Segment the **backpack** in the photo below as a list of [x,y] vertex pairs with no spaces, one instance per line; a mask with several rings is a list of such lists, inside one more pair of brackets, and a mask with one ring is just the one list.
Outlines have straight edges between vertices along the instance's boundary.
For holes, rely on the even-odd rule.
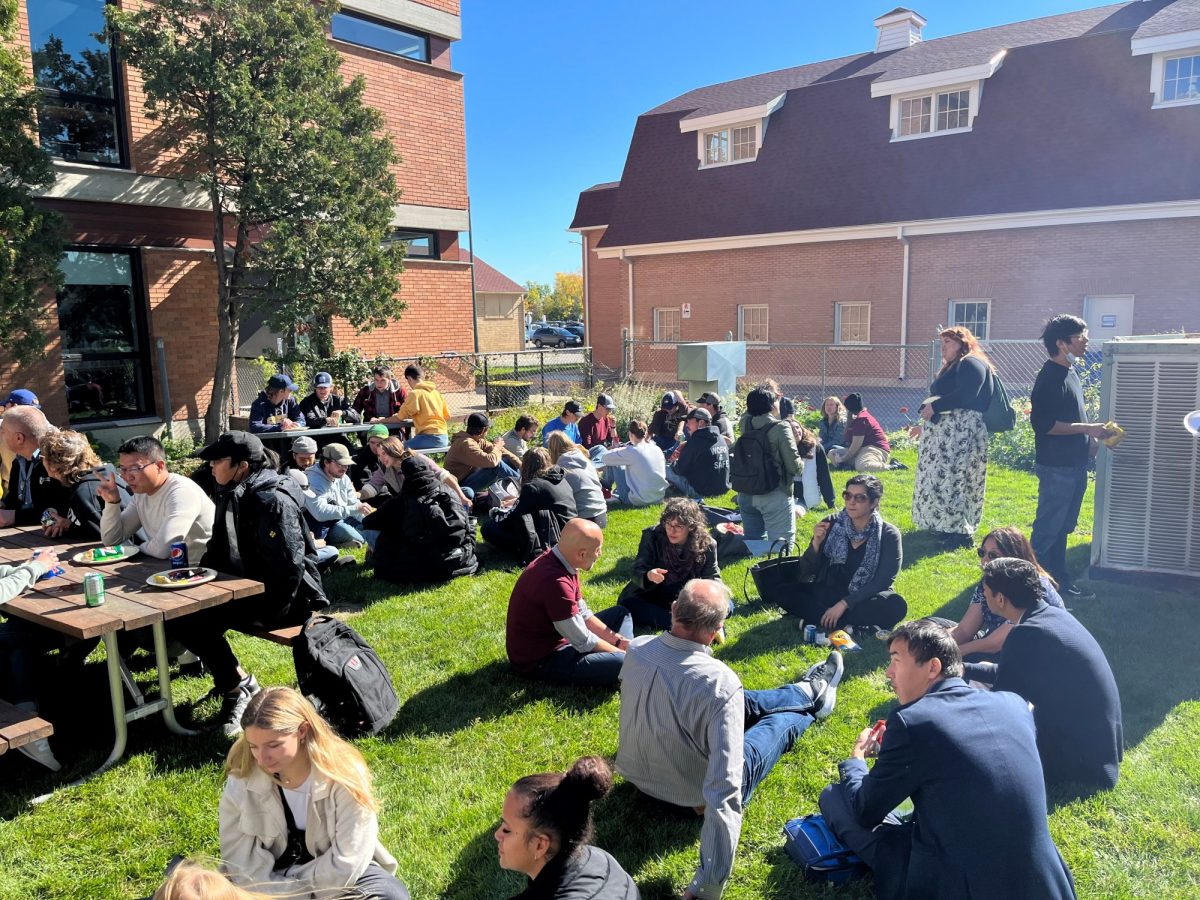
[[1012,407],[1010,399],[1003,383],[997,374],[991,372],[992,390],[988,407],[983,413],[984,423],[989,434],[1011,431],[1015,427],[1016,415]]
[[861,858],[841,843],[820,813],[792,819],[783,826],[785,838],[785,852],[802,870],[806,881],[813,882],[827,881],[833,884],[842,884],[863,876],[868,868]]
[[391,722],[399,709],[399,702],[387,670],[376,653],[353,628],[329,616],[312,616],[305,625],[301,634],[292,644],[294,661],[300,692],[307,696],[324,718],[344,737],[377,734]]
[[766,494],[778,488],[781,480],[768,439],[768,434],[779,422],[772,420],[760,428],[749,427],[739,437],[733,446],[730,456],[731,487],[734,491],[754,495]]

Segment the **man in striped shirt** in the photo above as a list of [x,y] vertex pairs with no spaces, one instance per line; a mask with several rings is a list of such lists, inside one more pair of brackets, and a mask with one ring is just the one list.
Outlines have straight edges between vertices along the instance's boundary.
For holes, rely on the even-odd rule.
[[671,631],[630,647],[621,672],[620,734],[615,767],[643,793],[673,805],[694,809],[703,816],[700,864],[683,900],[718,900],[730,875],[741,826],[742,808],[782,754],[787,752],[813,721],[831,714],[843,668],[840,653],[832,652],[824,662],[814,666],[796,683],[765,691],[745,691],[734,672],[711,656],[710,645],[723,626],[730,599],[728,588],[718,580],[689,580],[672,607]]

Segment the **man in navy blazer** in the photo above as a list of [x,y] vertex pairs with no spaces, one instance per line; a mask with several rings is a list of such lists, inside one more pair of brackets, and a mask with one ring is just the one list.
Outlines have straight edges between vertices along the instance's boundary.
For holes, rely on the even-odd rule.
[[1000,663],[966,664],[966,678],[992,684],[995,691],[1011,691],[1032,704],[1039,752],[1047,786],[1075,796],[1115,787],[1123,754],[1123,734],[1121,705],[1116,681],[1101,647],[1086,629],[1068,610],[1051,607],[1042,600],[1042,586],[1036,568],[1026,560],[1003,558],[989,561],[983,571],[983,590],[990,610],[1015,624],[1005,641]]
[[[936,898],[940,900],[1009,900],[1014,897],[1053,900],[1075,897],[1073,880],[1048,831],[1045,792],[1031,713],[1018,695],[974,690],[963,681],[960,652],[946,629],[927,620],[901,624],[888,639],[891,662],[886,672],[902,705],[889,716],[884,734],[876,741],[869,726],[859,735],[850,758],[839,765],[841,781],[827,787],[820,797],[820,808],[832,830],[873,869],[879,898]],[[890,812],[908,797],[915,807],[911,821],[902,825]],[[870,771],[865,758],[878,755]]]

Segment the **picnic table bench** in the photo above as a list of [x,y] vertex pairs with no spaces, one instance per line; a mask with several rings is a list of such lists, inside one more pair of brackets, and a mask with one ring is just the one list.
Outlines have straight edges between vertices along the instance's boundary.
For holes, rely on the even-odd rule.
[[0,700],[0,756],[10,749],[15,749],[39,739],[46,738],[53,734],[53,726],[33,713],[28,712],[6,702]]
[[[297,437],[307,436],[316,438],[367,432],[374,425],[368,424],[353,424],[316,428],[301,428],[268,432],[257,432],[257,436],[264,442],[273,442],[285,440],[293,440]],[[382,423],[391,430],[401,431],[404,440],[410,435],[413,422],[410,418],[396,422]],[[413,450],[433,457],[447,452],[447,447]]]

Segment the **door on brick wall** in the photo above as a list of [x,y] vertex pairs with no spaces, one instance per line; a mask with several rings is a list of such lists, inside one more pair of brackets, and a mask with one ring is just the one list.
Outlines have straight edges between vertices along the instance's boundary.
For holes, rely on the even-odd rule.
[[1134,295],[1102,295],[1084,297],[1084,318],[1088,325],[1089,342],[1097,346],[1112,338],[1128,336],[1134,334],[1133,327]]

